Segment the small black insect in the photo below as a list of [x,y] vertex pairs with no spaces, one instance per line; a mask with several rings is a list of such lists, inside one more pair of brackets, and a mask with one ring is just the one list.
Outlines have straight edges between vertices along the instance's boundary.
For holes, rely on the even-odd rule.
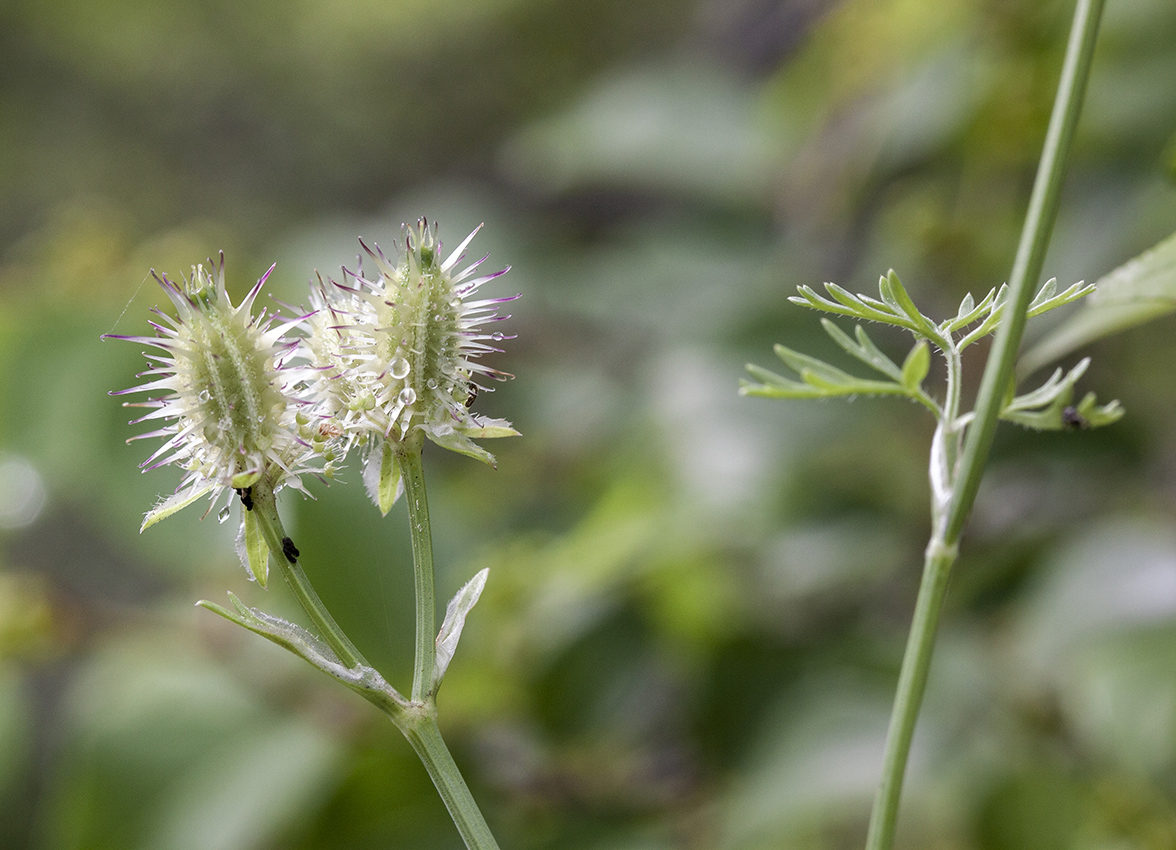
[[1090,427],[1088,420],[1080,414],[1075,406],[1066,406],[1062,412],[1062,419],[1063,427],[1067,430],[1084,430]]
[[478,385],[470,382],[469,387],[469,393],[465,401],[464,406],[468,409],[472,407],[478,396]]
[[285,536],[282,540],[282,550],[284,555],[290,563],[296,562],[299,555],[299,551],[295,546],[291,538]]
[[242,503],[246,510],[252,510],[254,506],[251,493],[251,487],[250,487],[236,489],[236,492],[240,498]]

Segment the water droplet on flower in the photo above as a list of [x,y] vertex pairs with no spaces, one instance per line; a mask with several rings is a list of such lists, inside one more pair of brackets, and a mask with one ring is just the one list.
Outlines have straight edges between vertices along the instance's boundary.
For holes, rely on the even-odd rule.
[[398,404],[405,406],[412,404],[416,399],[416,392],[410,387],[406,387],[400,391],[397,398]]
[[201,402],[205,402],[209,401],[211,397],[209,391],[206,389],[202,389],[198,394],[198,400]]
[[218,522],[223,523],[228,520],[231,512],[229,507],[225,506],[219,511],[217,516]]
[[408,374],[410,370],[410,364],[405,358],[398,356],[392,359],[389,365],[389,372],[394,379],[399,380],[405,378]]
[[438,385],[436,379],[431,378],[426,381],[426,386],[430,389],[436,389]]

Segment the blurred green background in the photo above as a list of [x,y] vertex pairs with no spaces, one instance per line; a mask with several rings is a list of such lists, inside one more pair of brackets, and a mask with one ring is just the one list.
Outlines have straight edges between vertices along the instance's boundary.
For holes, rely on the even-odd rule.
[[[504,849],[854,849],[862,840],[928,526],[926,456],[932,423],[916,406],[864,398],[848,404],[742,400],[735,391],[746,360],[772,367],[772,342],[841,360],[812,313],[786,302],[795,285],[829,280],[866,292],[890,266],[932,315],[948,315],[969,289],[980,296],[1007,276],[1056,81],[1072,5],[1058,0],[220,0],[4,0],[0,11],[0,847],[42,850],[234,850],[461,846],[420,765],[386,718],[306,665],[191,604],[233,590],[251,604],[293,616],[286,588],[250,586],[231,549],[232,528],[190,510],[138,536],[141,514],[179,480],[175,470],[138,474],[148,449],[108,391],[133,385],[141,348],[98,336],[147,332],[147,308],[161,300],[148,269],[178,274],[222,248],[237,297],[276,259],[270,292],[303,303],[311,274],[353,263],[359,235],[390,247],[404,221],[428,214],[450,246],[484,220],[476,246],[512,269],[493,294],[523,293],[507,326],[519,336],[491,364],[519,376],[477,405],[513,421],[525,436],[498,444],[499,471],[439,451],[426,455],[443,600],[483,565],[492,572],[440,696],[441,724]],[[1176,349],[1169,320],[1100,343],[1083,387],[1124,402],[1128,418],[1105,431],[1032,436],[1004,426],[957,565],[909,777],[898,839],[904,849],[1176,848]],[[1046,275],[1093,280],[1176,230],[1176,5],[1169,0],[1111,0]],[[411,577],[403,507],[381,521],[351,466],[348,483],[282,503],[312,580],[355,642],[402,688],[411,674]],[[906,340],[876,334],[900,358]]]

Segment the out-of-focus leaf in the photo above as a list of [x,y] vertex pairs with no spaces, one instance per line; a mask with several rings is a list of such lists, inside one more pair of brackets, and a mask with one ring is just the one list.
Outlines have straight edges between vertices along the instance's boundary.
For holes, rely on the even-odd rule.
[[1050,556],[1041,584],[1028,593],[1022,612],[1023,622],[1017,644],[1021,659],[1017,667],[1044,684],[1065,675],[1076,649],[1102,641],[1104,636],[1171,623],[1176,615],[1176,536],[1164,523],[1119,519],[1097,524],[1070,538]]
[[1082,309],[1049,334],[1024,355],[1019,367],[1022,374],[1028,374],[1082,346],[1101,338],[1136,326],[1176,311],[1176,234],[1109,273],[1096,283],[1096,291],[1090,295]]
[[[763,736],[739,782],[734,784],[723,807],[722,846],[742,850],[786,844],[786,839],[807,821],[838,812],[845,813],[866,807],[880,774],[889,705],[887,692],[844,682],[812,683],[811,692],[778,713],[761,731]],[[913,757],[912,773],[922,768],[922,751]]]
[[521,182],[553,192],[585,186],[622,186],[631,191],[635,187],[721,199],[760,199],[773,172],[772,141],[757,119],[755,92],[742,81],[709,68],[685,66],[666,71],[645,69],[611,76],[569,109],[523,130],[505,146],[502,162],[508,173]]
[[[225,673],[217,663],[194,652],[180,640],[156,633],[102,648],[66,696],[62,758],[46,810],[46,847],[109,850],[200,847],[209,850],[236,850],[281,845],[296,818],[312,815],[335,780],[341,749],[321,724],[290,717],[255,698],[257,685]],[[279,670],[280,661],[268,667],[271,674]]]
[[[0,668],[0,794],[8,792],[19,778],[30,754],[32,710],[25,688],[19,678],[16,670],[5,665]],[[5,831],[0,827],[0,839]]]
[[329,789],[341,754],[337,745],[316,725],[302,719],[291,719],[258,729],[236,741],[232,747],[193,763],[176,782],[142,846],[167,850],[247,850],[267,845],[319,799]]
[[1060,850],[1083,845],[1074,843],[1090,806],[1081,786],[1057,765],[1042,763],[1002,779],[990,791],[979,813],[977,826],[981,841],[980,846],[997,850]]
[[1166,627],[1140,629],[1106,637],[1080,652],[1062,687],[1062,707],[1085,742],[1111,759],[1135,771],[1164,771],[1176,761],[1176,630]]

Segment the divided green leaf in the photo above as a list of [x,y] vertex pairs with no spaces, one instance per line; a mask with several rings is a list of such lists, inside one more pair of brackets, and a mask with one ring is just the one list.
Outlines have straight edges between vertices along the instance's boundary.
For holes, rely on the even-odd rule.
[[1001,419],[1035,430],[1063,430],[1092,428],[1110,424],[1121,418],[1124,412],[1117,400],[1098,407],[1094,393],[1088,393],[1077,406],[1072,405],[1074,385],[1087,369],[1091,359],[1085,358],[1063,375],[1063,370],[1059,368],[1038,389],[1007,400],[1001,414]]

